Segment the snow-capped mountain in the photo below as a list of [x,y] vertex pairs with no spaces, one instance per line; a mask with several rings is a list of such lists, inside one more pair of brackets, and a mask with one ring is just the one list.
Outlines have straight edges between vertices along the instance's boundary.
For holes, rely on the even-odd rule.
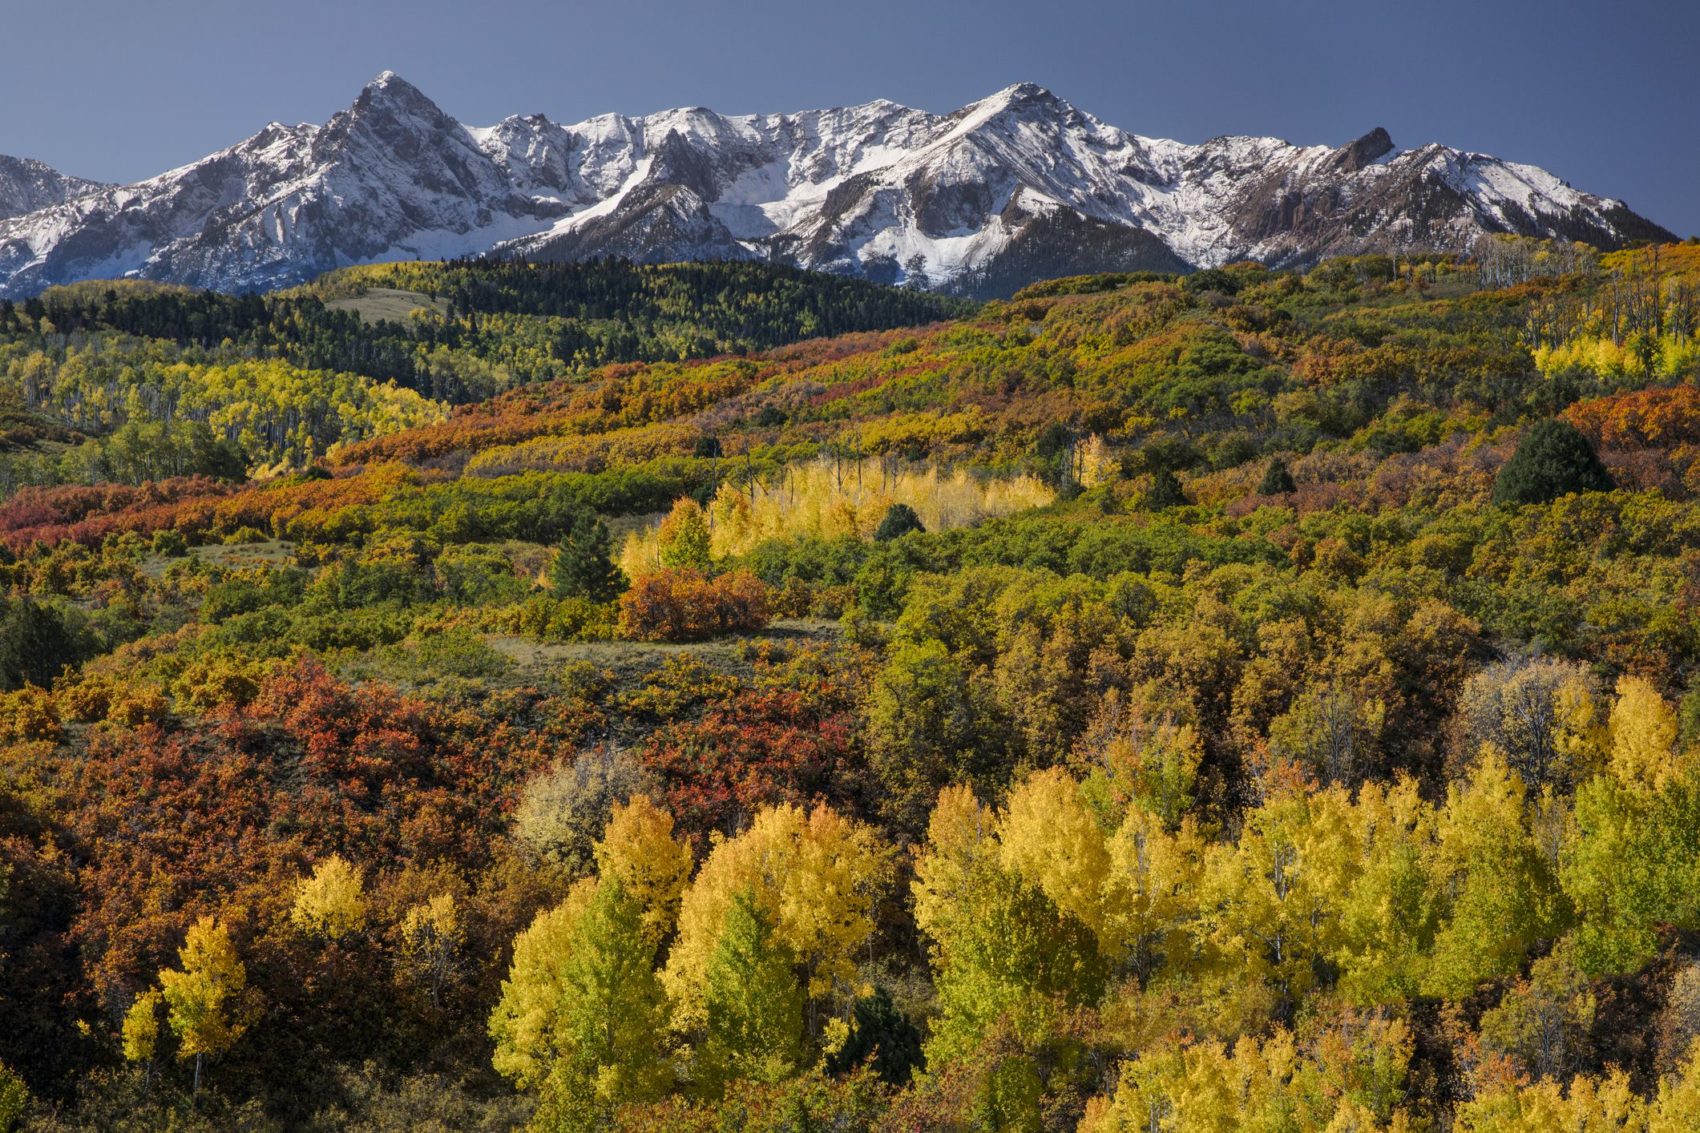
[[64,174],[39,161],[0,155],[0,219],[32,212],[105,187],[99,183]]
[[[132,275],[234,291],[297,283],[332,267],[379,260],[497,254],[556,259],[620,256],[647,262],[712,258],[768,259],[882,280],[981,294],[1005,293],[1033,279],[1086,271],[1200,268],[1251,257],[1281,266],[1365,249],[1468,248],[1482,233],[1507,232],[1581,240],[1607,247],[1672,235],[1618,201],[1577,191],[1542,169],[1436,145],[1400,152],[1381,129],[1340,148],[1295,146],[1272,138],[1224,137],[1196,145],[1126,134],[1030,83],[1013,86],[947,116],[885,102],[783,115],[722,116],[696,107],[637,117],[606,115],[565,127],[536,114],[485,127],[463,127],[402,78],[386,71],[325,126],[273,124],[231,149],[132,186],[75,184],[0,222],[0,296],[79,279]],[[0,207],[6,200],[6,165],[0,165]]]

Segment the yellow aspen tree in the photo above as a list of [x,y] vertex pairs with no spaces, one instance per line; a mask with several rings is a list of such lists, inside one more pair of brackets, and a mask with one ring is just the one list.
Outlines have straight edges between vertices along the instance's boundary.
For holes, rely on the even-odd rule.
[[1678,770],[1674,754],[1678,730],[1676,714],[1647,680],[1625,675],[1617,683],[1615,700],[1609,716],[1610,752],[1609,766],[1612,774],[1623,784],[1654,788],[1662,787]]
[[998,829],[1003,867],[1037,887],[1060,909],[1079,918],[1103,941],[1110,936],[1111,900],[1108,888],[1111,877],[1111,859],[1103,830],[1083,801],[1078,783],[1059,767],[1032,773],[1011,791]]
[[0,1133],[9,1133],[18,1127],[31,1103],[31,1097],[27,1085],[21,1077],[0,1061]]
[[875,905],[891,874],[891,853],[871,827],[843,818],[824,805],[807,814],[791,804],[760,810],[747,830],[733,838],[718,840],[681,900],[678,934],[662,977],[675,1010],[674,1025],[684,1031],[700,1029],[706,1020],[706,973],[734,895],[748,889],[761,912],[775,925],[775,938],[789,949],[801,967],[808,1004],[811,1011],[854,990],[857,958],[875,930]]
[[707,570],[712,564],[710,533],[706,515],[700,505],[689,497],[680,497],[661,524],[659,532],[658,562],[662,567]]
[[1081,445],[1078,453],[1080,482],[1083,487],[1089,489],[1111,482],[1119,477],[1120,465],[1100,434],[1092,434]]
[[291,913],[291,924],[304,933],[332,941],[341,940],[359,933],[365,927],[366,905],[362,872],[340,855],[334,854],[316,866],[312,875],[297,882]]
[[122,1052],[127,1061],[146,1065],[151,1063],[156,1056],[160,1031],[158,1010],[163,998],[158,990],[150,990],[138,996],[124,1016],[121,1028]]
[[1423,989],[1428,993],[1455,999],[1468,994],[1482,981],[1517,971],[1529,947],[1558,933],[1566,916],[1551,865],[1534,841],[1526,823],[1524,782],[1495,751],[1488,749],[1467,781],[1453,784],[1437,822],[1437,835],[1430,866],[1431,890],[1443,911]]
[[164,970],[159,975],[163,997],[169,1008],[169,1024],[179,1040],[178,1058],[194,1060],[194,1087],[200,1089],[204,1059],[225,1053],[247,1029],[248,1013],[244,999],[247,972],[223,923],[210,916],[201,918],[190,928],[179,956],[181,968]]
[[1313,1045],[1302,1047],[1288,1031],[1279,1028],[1263,1039],[1245,1035],[1231,1045],[1207,1040],[1182,1047],[1161,1043],[1122,1065],[1117,1091],[1088,1105],[1081,1133],[1144,1133],[1155,1130],[1195,1133],[1267,1133],[1295,1129],[1339,1131],[1374,1130],[1402,1131],[1411,1127],[1400,1105],[1412,1045],[1408,1029],[1398,1020],[1370,1023],[1354,1043],[1326,1033]]
[[666,1090],[670,1077],[665,1038],[665,998],[654,971],[655,948],[643,931],[639,906],[616,880],[604,880],[581,886],[577,897],[539,918],[516,942],[514,965],[489,1025],[497,1047],[494,1065],[520,1085],[542,1089],[536,1124],[542,1128],[601,1128],[618,1105],[655,1099]]
[[456,972],[465,940],[465,931],[461,921],[457,904],[451,893],[433,895],[427,901],[413,905],[405,912],[400,928],[401,956],[403,965],[425,986],[432,1006],[439,1006],[443,988]]
[[[1477,1090],[1476,1096],[1458,1107],[1453,1128],[1460,1133],[1550,1133],[1555,1130],[1601,1131],[1616,1130],[1649,1131],[1646,1102],[1634,1092],[1624,1071],[1614,1070],[1602,1077],[1579,1075],[1567,1084],[1549,1078],[1528,1084],[1512,1076]],[[1692,1123],[1672,1128],[1690,1130]]]
[[942,789],[929,821],[924,853],[917,859],[912,890],[912,911],[918,922],[946,931],[952,920],[966,912],[971,881],[981,861],[998,861],[1002,850],[997,840],[995,815],[975,799],[972,789],[963,784]]
[[1650,1108],[1647,1133],[1691,1133],[1696,1113],[1700,1115],[1700,1040],[1696,1040],[1690,1047],[1687,1055],[1673,1073],[1662,1079]]
[[562,1010],[564,1064],[555,1068],[553,1091],[579,1095],[565,1100],[591,1104],[603,1112],[625,1102],[651,1100],[665,1091],[671,1075],[664,1045],[666,1016],[664,993],[654,971],[655,946],[645,933],[640,906],[615,879],[599,881],[594,895],[576,924],[571,948],[562,965],[562,979],[568,994]]
[[562,903],[539,914],[515,939],[509,974],[503,983],[501,998],[490,1019],[489,1030],[495,1044],[493,1063],[496,1070],[523,1088],[540,1087],[563,1052],[560,1043],[563,1009],[568,993],[564,980],[564,959],[569,955],[578,923],[595,893],[596,883],[588,878],[576,884]]
[[1340,970],[1340,989],[1349,1001],[1362,1005],[1397,1004],[1415,997],[1419,992],[1436,929],[1437,912],[1428,869],[1434,834],[1434,815],[1412,778],[1402,777],[1392,785],[1368,782],[1362,785],[1352,812],[1355,842],[1360,856],[1360,870],[1343,896],[1339,935],[1331,957]]
[[1296,784],[1278,789],[1267,802],[1247,813],[1237,844],[1211,848],[1201,889],[1200,929],[1214,959],[1212,984],[1219,988],[1225,1023],[1250,1024],[1266,1013],[1286,1019],[1315,980],[1314,963],[1337,945],[1340,903],[1352,880],[1358,862],[1345,791],[1338,786],[1315,794]]
[[1059,909],[1038,887],[1004,867],[993,822],[966,788],[946,788],[929,823],[929,838],[917,861],[913,887],[915,920],[928,943],[940,1011],[927,1044],[928,1061],[938,1065],[973,1052],[996,1021],[1007,1020],[1022,1034],[1034,1039],[1048,1027],[1058,1004],[1096,1004],[1103,990],[1103,967],[1095,937],[1083,921]]
[[1172,835],[1161,817],[1135,804],[1129,806],[1122,822],[1108,843],[1112,871],[1109,907],[1105,937],[1110,953],[1129,965],[1142,982],[1148,981],[1161,968],[1190,953],[1190,932],[1197,917],[1206,844],[1190,818],[1183,819]]
[[673,817],[642,794],[623,804],[616,804],[601,840],[596,844],[594,852],[600,878],[617,880],[641,908],[646,934],[657,946],[676,926],[681,898],[690,877],[693,859],[689,846],[674,834]]

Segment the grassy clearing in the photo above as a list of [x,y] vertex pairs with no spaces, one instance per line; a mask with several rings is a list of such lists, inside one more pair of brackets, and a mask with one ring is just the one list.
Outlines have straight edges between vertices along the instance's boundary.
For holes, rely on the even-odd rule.
[[541,643],[520,637],[501,635],[486,635],[487,644],[514,662],[517,669],[528,675],[551,676],[569,662],[586,661],[614,673],[615,682],[620,688],[636,687],[642,678],[673,657],[688,656],[728,672],[748,675],[753,670],[748,658],[749,647],[762,643],[788,644],[831,640],[839,634],[839,623],[825,619],[778,619],[761,632],[692,643],[644,643],[625,641],[601,641],[558,643]]
[[414,311],[424,310],[446,317],[450,311],[447,301],[421,293],[390,288],[373,287],[358,296],[330,301],[324,305],[330,309],[355,311],[366,324],[374,324],[381,321],[404,322]]

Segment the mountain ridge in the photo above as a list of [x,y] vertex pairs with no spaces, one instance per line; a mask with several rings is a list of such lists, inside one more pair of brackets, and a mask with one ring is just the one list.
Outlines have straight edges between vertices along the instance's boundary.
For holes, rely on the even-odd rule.
[[552,260],[616,256],[640,262],[750,258],[966,294],[1000,294],[1044,276],[1111,270],[1185,271],[1248,258],[1293,267],[1335,254],[1411,249],[1465,251],[1483,235],[1499,232],[1579,240],[1607,248],[1674,237],[1618,200],[1580,192],[1543,169],[1434,144],[1401,151],[1380,127],[1343,146],[1298,146],[1276,139],[1225,135],[1196,145],[1134,134],[1102,122],[1041,86],[1020,82],[945,115],[884,101],[786,114],[721,115],[698,106],[636,116],[605,114],[566,126],[534,113],[483,127],[463,125],[403,78],[386,70],[324,125],[271,123],[243,142],[131,186],[49,180],[28,211],[0,215],[0,295],[24,296],[56,283],[125,274],[238,292],[298,283],[330,268],[389,259],[500,255]]
[[38,160],[0,155],[0,219],[29,213],[105,187],[102,183],[65,174]]

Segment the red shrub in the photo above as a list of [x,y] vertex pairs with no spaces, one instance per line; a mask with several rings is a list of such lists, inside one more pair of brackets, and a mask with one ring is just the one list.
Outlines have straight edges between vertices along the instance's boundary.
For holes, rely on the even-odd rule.
[[760,629],[767,624],[768,615],[765,587],[752,573],[741,571],[711,579],[701,572],[689,569],[670,569],[641,577],[621,599],[620,627],[624,636],[641,641],[692,641],[735,632]]
[[1631,449],[1645,447],[1667,448],[1700,440],[1700,388],[1683,386],[1649,388],[1578,402],[1565,411],[1564,416],[1598,445],[1608,448]]

